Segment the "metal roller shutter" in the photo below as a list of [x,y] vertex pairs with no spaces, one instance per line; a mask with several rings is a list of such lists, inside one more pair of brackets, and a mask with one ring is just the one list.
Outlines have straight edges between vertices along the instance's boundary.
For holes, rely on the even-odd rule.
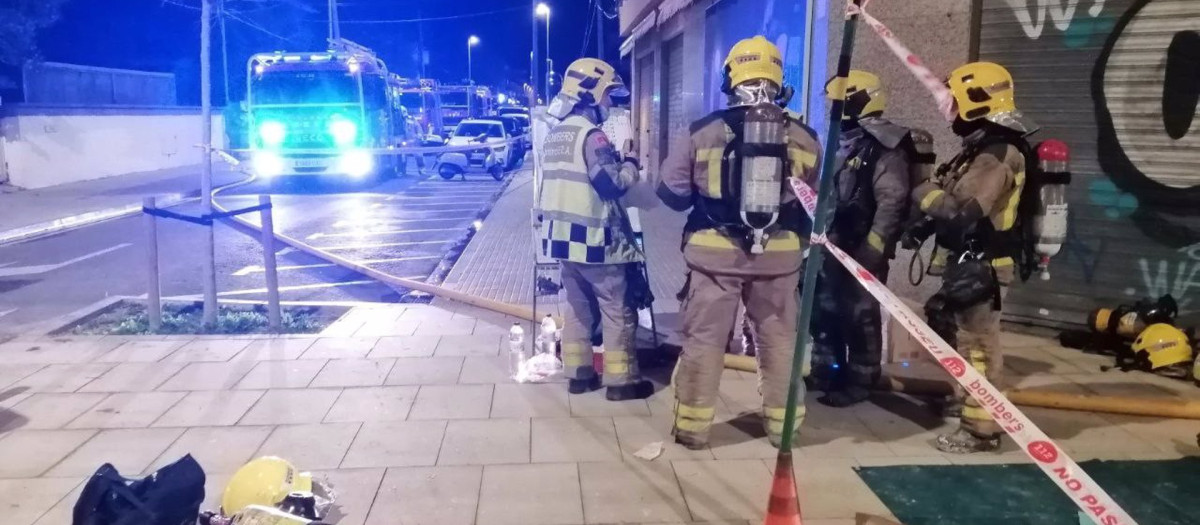
[[1200,89],[1200,0],[1070,0],[1065,2],[993,1],[981,2],[980,59],[1005,65],[1015,76],[1018,106],[1044,127],[1033,142],[1058,137],[1071,147],[1074,179],[1069,191],[1070,227],[1067,243],[1051,265],[1052,280],[1041,281],[1036,278],[1014,288],[1006,310],[1012,320],[1052,326],[1085,322],[1087,310],[1171,293],[1179,300],[1185,323],[1200,321],[1200,125],[1195,117]]
[[635,84],[637,92],[637,110],[636,121],[640,155],[643,165],[649,166],[653,169],[657,170],[657,163],[651,162],[652,130],[656,128],[654,124],[654,118],[655,66],[653,55],[649,54],[637,59],[637,68]]
[[681,137],[686,136],[689,123],[686,118],[684,109],[683,90],[683,35],[679,35],[667,42],[665,46],[665,76],[664,89],[666,124],[663,128],[663,138],[660,163],[673,143]]

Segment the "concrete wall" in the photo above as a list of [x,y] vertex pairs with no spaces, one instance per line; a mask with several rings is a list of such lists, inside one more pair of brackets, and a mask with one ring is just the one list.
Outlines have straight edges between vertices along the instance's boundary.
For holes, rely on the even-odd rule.
[[621,37],[626,37],[630,31],[647,11],[649,9],[659,4],[663,0],[624,0],[619,7],[619,25]]
[[[136,172],[150,171],[199,164],[202,152],[195,146],[201,143],[200,111],[188,108],[152,109],[110,109],[18,107],[8,109],[0,119],[0,178],[17,187],[33,189]],[[213,138],[216,147],[224,146],[223,120],[218,113],[214,115]]]

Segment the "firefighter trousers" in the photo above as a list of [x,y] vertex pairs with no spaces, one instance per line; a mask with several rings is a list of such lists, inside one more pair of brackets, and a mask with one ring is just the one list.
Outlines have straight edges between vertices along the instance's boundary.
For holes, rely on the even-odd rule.
[[[814,376],[823,382],[830,381],[833,387],[852,386],[871,388],[879,379],[881,372],[882,348],[882,319],[878,303],[849,273],[835,258],[825,257],[816,290],[815,307],[811,329],[813,336],[813,352],[812,363]],[[887,282],[888,264],[884,263],[865,268],[883,282]]]
[[[746,318],[756,338],[756,349],[760,372],[764,425],[772,442],[776,444],[783,433],[783,421],[796,338],[799,272],[781,276],[759,277],[712,274],[693,270],[689,277],[689,286],[681,305],[683,350],[673,378],[676,398],[674,433],[694,443],[706,443],[714,418],[727,343],[735,325],[739,303],[744,304]],[[798,408],[794,431],[803,419],[804,413],[802,404]]]
[[[982,374],[998,389],[1004,391],[1003,354],[1000,341],[1001,319],[1001,310],[994,309],[993,301],[987,301],[955,312],[954,316],[957,326],[956,336],[957,342],[956,349],[976,370]],[[960,423],[961,428],[980,438],[989,439],[999,437],[1003,432],[999,425],[978,402],[956,383],[955,388],[956,399],[962,408]],[[1002,303],[1007,293],[1008,286],[1001,284],[999,291]]]
[[592,334],[599,328],[603,336],[605,352],[604,357],[603,384],[607,386],[621,386],[641,379],[633,346],[638,315],[627,299],[627,264],[585,264],[562,261],[562,278],[567,300],[562,340],[562,355],[566,376],[571,379],[589,379],[598,373],[593,366]]

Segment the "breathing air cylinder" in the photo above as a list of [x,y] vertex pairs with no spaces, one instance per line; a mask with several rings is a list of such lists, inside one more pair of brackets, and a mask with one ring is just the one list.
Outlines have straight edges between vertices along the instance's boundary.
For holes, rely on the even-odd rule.
[[1042,142],[1038,147],[1037,152],[1041,175],[1037,189],[1038,203],[1037,210],[1033,218],[1033,232],[1037,238],[1034,251],[1039,257],[1038,266],[1041,280],[1049,280],[1050,276],[1048,268],[1051,257],[1059,253],[1065,241],[1068,227],[1068,208],[1066,193],[1071,177],[1069,166],[1070,154],[1068,146],[1062,141],[1053,139]]
[[783,185],[783,170],[787,156],[787,148],[785,132],[786,116],[783,109],[772,103],[760,103],[751,107],[745,115],[741,153],[741,172],[740,215],[743,223],[751,229],[751,254],[763,254],[768,237],[765,231],[778,221]]

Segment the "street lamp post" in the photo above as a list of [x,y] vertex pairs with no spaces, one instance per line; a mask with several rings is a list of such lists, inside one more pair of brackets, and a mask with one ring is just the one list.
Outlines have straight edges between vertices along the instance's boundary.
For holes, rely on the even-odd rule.
[[467,96],[467,102],[468,116],[472,116],[472,100],[474,97],[474,84],[472,68],[472,48],[480,42],[479,38],[474,35],[470,35],[467,41],[468,67],[468,83],[470,87],[470,91]]
[[[536,8],[535,13],[538,17],[544,17],[546,20],[546,42],[545,51],[547,63],[550,61],[550,19],[551,11],[549,7],[546,3],[539,3]],[[551,98],[550,77],[550,71],[548,67],[545,78],[542,81],[545,87],[544,90],[547,102]],[[535,46],[536,49],[536,41]]]

